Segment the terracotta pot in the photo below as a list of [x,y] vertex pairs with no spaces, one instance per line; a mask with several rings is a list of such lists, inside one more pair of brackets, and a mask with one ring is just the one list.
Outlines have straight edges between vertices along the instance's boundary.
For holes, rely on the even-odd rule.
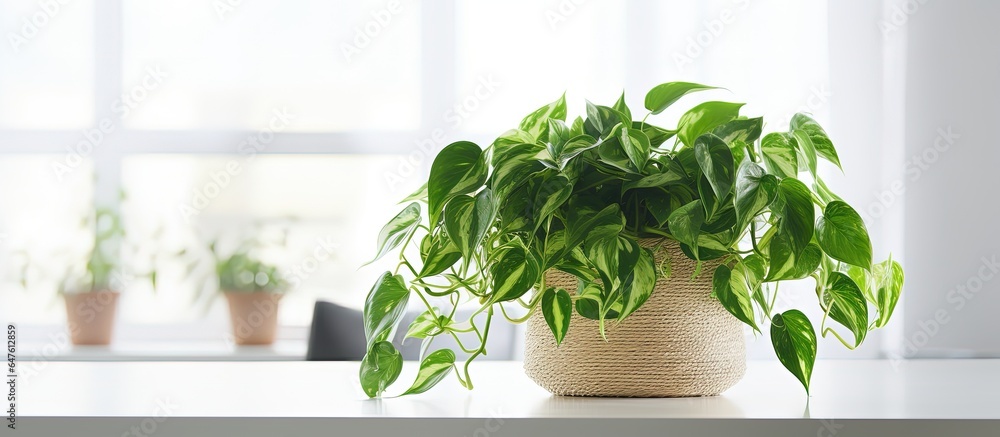
[[273,343],[277,326],[278,306],[282,293],[224,291],[229,305],[234,340],[237,345],[268,345]]
[[[743,378],[746,363],[745,342],[741,323],[711,297],[713,274],[720,261],[705,261],[699,276],[691,280],[696,264],[683,254],[676,243],[666,243],[653,255],[656,265],[670,265],[669,277],[658,279],[648,300],[635,312],[619,324],[614,321],[606,322],[607,341],[601,338],[597,322],[572,313],[569,329],[561,345],[557,345],[540,311],[531,317],[527,325],[524,367],[528,376],[545,389],[556,395],[632,397],[673,397],[717,395]],[[553,270],[546,273],[546,286],[562,287],[574,294],[577,288],[577,277]],[[639,239],[640,246],[653,248],[659,239]]]
[[69,329],[71,340],[74,345],[108,345],[111,341],[116,314],[119,292],[105,290],[80,293],[65,293],[64,297],[67,313],[67,325]]

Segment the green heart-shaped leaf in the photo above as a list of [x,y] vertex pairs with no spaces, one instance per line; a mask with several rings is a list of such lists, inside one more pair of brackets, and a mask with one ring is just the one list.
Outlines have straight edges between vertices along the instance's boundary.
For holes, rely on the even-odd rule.
[[566,143],[570,138],[570,129],[563,121],[551,118],[547,120],[548,126],[548,131],[547,142],[550,153],[553,157],[559,156]]
[[639,257],[632,272],[631,280],[626,282],[630,284],[625,289],[622,296],[622,309],[617,320],[623,320],[641,307],[649,298],[654,290],[657,277],[656,268],[654,258],[652,252],[648,249],[644,248],[639,251]]
[[728,144],[738,141],[751,144],[759,138],[762,132],[763,124],[763,117],[740,119],[733,120],[714,129],[712,133]]
[[405,337],[410,338],[417,338],[422,339],[435,336],[442,332],[445,325],[441,325],[442,319],[450,324],[450,320],[446,317],[437,314],[437,308],[434,308],[434,311],[428,310],[422,313],[411,322],[407,330]]
[[535,212],[535,226],[536,230],[543,225],[545,219],[551,216],[572,194],[573,186],[572,182],[566,177],[562,175],[556,175],[543,182],[540,186],[535,199],[535,204],[540,205]]
[[624,221],[619,205],[611,204],[596,212],[573,208],[572,203],[567,212],[567,222],[565,240],[562,250],[555,253],[547,261],[555,262],[564,257],[572,250],[582,244],[586,238],[600,238],[607,235],[616,235],[623,229]]
[[625,120],[622,121],[628,121],[627,125],[630,124],[632,119],[632,114],[625,102],[625,95],[624,90],[620,97],[612,107],[614,109],[624,116]]
[[606,294],[619,290],[622,283],[633,271],[639,259],[641,250],[636,241],[630,238],[615,234],[607,235],[595,235],[588,236],[586,243],[587,257],[598,272],[604,285]]
[[517,190],[531,180],[531,176],[544,169],[544,165],[535,158],[538,152],[544,149],[534,144],[519,144],[508,149],[505,153],[506,157],[495,164],[487,186],[493,191],[496,199],[507,199]]
[[426,200],[428,193],[427,188],[427,184],[428,183],[424,182],[421,187],[402,200],[400,203],[422,200]]
[[365,334],[369,348],[375,343],[389,339],[405,311],[409,296],[409,292],[402,277],[398,275],[393,275],[387,271],[381,275],[367,296],[364,309]]
[[437,275],[443,272],[453,265],[461,258],[462,254],[458,247],[449,237],[447,232],[441,232],[437,235],[425,237],[426,245],[426,249],[422,248],[424,263],[417,277],[420,278]]
[[605,106],[596,105],[588,101],[586,103],[586,111],[587,117],[584,124],[585,133],[595,138],[607,138],[612,132],[615,127],[628,118],[616,109]]
[[760,331],[754,319],[754,315],[750,296],[745,287],[733,287],[732,271],[725,264],[718,266],[713,276],[712,287],[713,293],[719,300],[723,307],[739,320],[752,327],[756,331]]
[[570,126],[570,138],[586,134],[585,133],[584,124],[584,120],[581,116],[577,116],[574,120]]
[[645,97],[644,105],[646,109],[650,111],[654,114],[659,114],[685,95],[693,92],[719,88],[688,82],[669,82],[657,86],[651,89]]
[[817,341],[815,332],[809,320],[800,310],[790,310],[783,313],[774,315],[771,326],[770,335],[775,352],[782,365],[794,375],[802,384],[808,394],[812,370],[816,359]]
[[563,148],[562,153],[556,159],[559,171],[563,171],[573,159],[585,152],[601,145],[601,142],[598,142],[590,136],[585,134],[572,137]]
[[801,130],[793,130],[791,134],[795,141],[798,151],[798,159],[800,159],[800,164],[804,164],[814,178],[816,178],[817,166],[817,153],[813,144],[807,133]]
[[667,220],[669,229],[672,235],[680,242],[686,244],[692,248],[696,259],[698,255],[697,247],[699,233],[702,225],[705,219],[705,212],[701,200],[695,200],[676,209],[671,213]]
[[735,175],[733,155],[728,146],[719,138],[712,134],[706,134],[697,138],[694,147],[696,159],[703,173],[708,180],[717,198],[724,200],[732,189]]
[[430,389],[446,377],[455,366],[455,355],[453,351],[446,349],[441,349],[431,353],[421,362],[417,377],[411,387],[401,395],[417,394],[425,392]]
[[810,139],[813,146],[818,155],[826,159],[838,167],[842,169],[838,154],[824,129],[814,120],[805,114],[796,113],[790,121],[790,131],[800,130],[805,132]]
[[645,166],[650,154],[651,145],[649,140],[642,131],[625,127],[622,127],[619,139],[622,146],[626,154],[635,167],[641,171]]
[[828,309],[830,318],[850,329],[855,337],[855,346],[861,345],[866,335],[868,326],[868,310],[865,297],[855,282],[846,274],[839,272],[832,272],[828,280],[822,297],[824,307]]
[[778,192],[778,180],[772,175],[765,173],[763,168],[752,162],[746,160],[740,167],[736,174],[735,208],[737,216],[737,229],[744,230],[753,218],[773,201]]
[[873,269],[874,283],[877,288],[876,300],[879,316],[876,322],[876,327],[882,327],[887,324],[893,312],[902,290],[904,279],[904,274],[901,264],[891,259],[876,264]]
[[380,341],[371,346],[362,360],[359,373],[359,377],[362,388],[369,397],[374,398],[380,396],[398,377],[402,370],[403,360],[401,355],[391,343],[384,341]]
[[817,239],[821,248],[831,257],[837,260],[869,270],[872,262],[872,246],[868,232],[861,216],[849,205],[842,201],[832,201],[826,205],[823,216],[819,220],[816,226]]
[[738,116],[743,103],[736,103],[712,101],[699,104],[681,116],[678,125],[678,137],[683,144],[689,147],[693,146],[695,139]]
[[541,306],[544,318],[555,338],[557,345],[561,344],[569,328],[573,308],[571,296],[565,289],[548,288],[542,297]]
[[[597,321],[602,319],[602,314],[604,303],[603,295],[601,287],[594,283],[586,283],[579,293],[579,297],[576,301],[576,310],[582,316],[589,319]],[[615,309],[609,309],[604,315],[604,317],[618,318],[619,314]]]
[[765,280],[769,282],[773,281],[802,279],[807,277],[818,268],[823,256],[822,251],[819,246],[814,243],[809,243],[798,256],[793,253],[790,240],[783,232],[778,232],[771,240],[768,247],[770,259],[770,268]]
[[[666,187],[672,185],[679,185],[687,182],[687,176],[683,174],[664,168],[661,173],[656,173],[644,176],[639,179],[627,182],[622,185],[623,191],[640,188],[659,187]],[[662,199],[662,197],[654,196],[649,199]]]
[[463,141],[450,144],[442,149],[432,164],[428,181],[428,205],[431,230],[436,227],[444,205],[455,196],[474,192],[485,183],[488,172],[482,149],[474,143]]
[[536,257],[521,244],[505,247],[499,254],[498,259],[492,267],[492,296],[490,304],[517,299],[529,291],[534,284],[538,281],[540,273],[540,264]]
[[798,158],[794,142],[789,134],[781,133],[771,133],[764,136],[761,142],[761,149],[762,155],[765,165],[771,173],[778,177],[783,178],[795,177],[798,173]]
[[778,183],[778,198],[780,202],[780,213],[781,221],[778,229],[788,237],[792,252],[796,256],[800,255],[812,238],[815,225],[815,209],[812,202],[811,192],[802,182],[793,178],[785,178]]
[[365,264],[365,266],[379,259],[388,252],[396,248],[412,235],[419,225],[420,219],[420,204],[416,202],[412,202],[385,225],[379,233],[377,246],[378,250],[374,259]]
[[565,97],[565,92],[560,98],[546,105],[539,108],[528,115],[520,122],[519,129],[525,132],[537,140],[543,142],[547,140],[548,130],[548,119],[553,119],[565,121],[567,111]]
[[447,205],[444,212],[445,226],[447,233],[455,242],[466,260],[470,259],[475,249],[479,247],[486,233],[493,224],[496,212],[491,189],[483,189],[475,198],[465,195],[460,195],[452,199]]

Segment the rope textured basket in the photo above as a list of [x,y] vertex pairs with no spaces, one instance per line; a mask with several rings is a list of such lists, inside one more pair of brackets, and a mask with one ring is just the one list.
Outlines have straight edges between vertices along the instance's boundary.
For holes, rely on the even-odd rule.
[[[541,313],[537,311],[527,323],[524,367],[527,375],[539,385],[555,395],[626,397],[672,397],[717,395],[737,383],[745,374],[746,352],[741,323],[710,296],[712,276],[720,261],[705,261],[699,276],[691,282],[696,263],[683,254],[675,242],[667,241],[654,253],[657,266],[666,261],[670,276],[658,280],[650,297],[640,308],[619,324],[612,320],[605,321],[607,341],[601,338],[597,322],[573,312],[568,333],[558,347]],[[546,273],[546,286],[563,287],[572,294],[577,290],[577,277],[553,269]],[[656,239],[639,239],[640,246],[652,248],[662,240]]]

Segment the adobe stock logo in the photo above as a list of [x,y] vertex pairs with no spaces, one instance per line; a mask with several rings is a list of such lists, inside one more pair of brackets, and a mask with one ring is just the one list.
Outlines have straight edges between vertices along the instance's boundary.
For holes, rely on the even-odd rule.
[[917,329],[903,340],[901,352],[889,354],[890,363],[896,370],[903,360],[915,356],[953,320],[953,315],[960,312],[974,300],[987,284],[1000,274],[1000,262],[996,253],[991,255],[980,257],[975,273],[958,283],[944,294],[946,302],[952,305],[950,309],[942,307],[937,309],[934,313],[927,318],[917,321]]
[[687,38],[685,47],[683,51],[675,51],[672,57],[678,70],[682,72],[687,65],[693,64],[694,60],[698,58],[725,33],[726,28],[736,22],[740,12],[746,11],[750,7],[751,0],[734,0],[734,7],[723,8],[715,19],[703,22],[703,29],[694,35]]
[[920,10],[922,6],[931,0],[904,0],[901,4],[897,4],[893,6],[892,10],[887,17],[878,23],[878,27],[883,36],[887,38],[894,32],[906,25],[910,18]]
[[585,4],[589,0],[561,0],[555,8],[547,10],[545,13],[545,17],[548,22],[551,31],[555,31],[560,24],[561,23],[567,21],[569,17],[577,12],[579,7]]
[[403,8],[399,0],[389,0],[383,8],[372,10],[370,14],[372,18],[360,26],[354,27],[355,33],[353,39],[349,42],[345,42],[341,43],[341,50],[345,59],[349,64],[353,61],[355,56],[360,55],[364,49],[368,47],[384,30],[392,21],[394,16],[403,12]]
[[185,223],[190,224],[195,216],[199,215],[210,206],[213,201],[243,172],[247,164],[251,162],[275,140],[275,136],[286,129],[296,117],[285,108],[274,108],[266,128],[248,136],[239,143],[236,149],[241,158],[232,158],[219,168],[208,173],[208,179],[203,185],[192,189],[192,195],[189,201],[178,205],[178,210]]
[[51,167],[58,181],[63,182],[68,174],[80,167],[89,156],[104,143],[106,139],[119,129],[119,124],[136,111],[144,101],[157,90],[161,88],[169,75],[160,65],[146,67],[144,76],[130,88],[121,94],[112,103],[110,107],[111,115],[104,117],[97,121],[94,127],[82,131],[82,137],[75,145],[65,147],[67,152],[61,160],[52,161]]
[[961,137],[960,133],[951,126],[936,129],[937,135],[931,145],[927,146],[919,153],[913,155],[904,162],[904,167],[906,179],[892,181],[887,188],[880,191],[873,192],[874,199],[865,210],[871,219],[879,219],[899,201],[905,196],[908,183],[915,183],[956,144]]
[[[383,176],[390,190],[394,190],[409,177],[418,174],[418,169],[428,161],[432,162],[438,151],[443,148],[447,140],[447,133],[445,127],[435,127],[426,137],[414,141],[415,147],[408,155],[398,157],[398,164],[390,171],[384,171]],[[478,81],[472,92],[459,99],[447,110],[442,114],[442,121],[448,124],[448,128],[452,131],[456,131],[488,100],[493,96],[502,85],[492,74],[478,76]]]
[[236,7],[238,7],[243,4],[243,0],[215,0],[212,4],[217,16],[220,21],[224,21],[227,15],[235,11]]
[[62,10],[63,6],[68,4],[71,0],[42,0],[38,2],[39,9],[29,17],[23,17],[19,33],[8,32],[7,37],[10,44],[15,53],[19,53],[22,47],[39,34]]

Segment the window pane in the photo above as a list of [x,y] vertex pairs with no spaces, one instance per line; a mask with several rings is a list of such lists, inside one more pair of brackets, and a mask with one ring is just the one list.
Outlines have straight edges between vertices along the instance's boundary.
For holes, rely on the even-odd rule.
[[[462,129],[497,134],[514,126],[528,112],[558,98],[563,91],[568,91],[567,97],[574,108],[583,108],[583,97],[600,102],[613,102],[622,92],[625,74],[624,2],[590,2],[574,6],[572,12],[558,10],[560,3],[574,4],[578,2],[539,2],[534,0],[518,0],[499,2],[458,2],[457,19],[458,34],[463,37],[457,39],[457,93],[464,108]],[[468,103],[483,81],[495,82],[495,92],[476,102]]]
[[388,3],[376,0],[348,1],[307,0],[292,4],[281,2],[243,2],[229,9],[228,2],[183,1],[161,2],[124,2],[124,83],[127,88],[141,83],[149,68],[160,68],[166,76],[160,89],[149,94],[125,122],[130,127],[156,129],[240,128],[257,129],[266,126],[273,109],[285,108],[296,117],[288,130],[303,131],[364,129],[410,129],[418,126],[420,113],[419,36],[419,3],[409,0]]
[[40,2],[32,0],[0,0],[0,27],[3,31],[4,44],[0,44],[0,128],[17,129],[58,129],[81,128],[92,124],[94,101],[94,55],[93,24],[94,6],[92,1],[84,0],[69,2]]
[[[381,171],[397,162],[397,156],[265,155],[248,159],[217,155],[146,155],[126,158],[123,168],[123,182],[127,198],[123,210],[129,242],[147,250],[135,256],[135,270],[147,270],[153,251],[166,259],[155,295],[145,281],[136,282],[123,302],[124,321],[132,323],[187,322],[207,317],[217,321],[226,318],[224,301],[217,299],[207,315],[196,302],[197,287],[214,278],[203,275],[210,264],[207,244],[216,239],[223,254],[238,241],[257,238],[271,242],[287,231],[287,244],[272,244],[262,251],[290,281],[301,283],[281,301],[280,323],[291,325],[309,325],[313,303],[318,296],[354,306],[363,300],[379,270],[395,266],[391,261],[358,270],[375,252],[375,237],[383,224],[402,208],[390,200]],[[194,274],[186,273],[189,263],[198,263]],[[214,283],[206,289],[209,297],[218,291]],[[183,257],[173,256],[183,249],[189,253]]]

